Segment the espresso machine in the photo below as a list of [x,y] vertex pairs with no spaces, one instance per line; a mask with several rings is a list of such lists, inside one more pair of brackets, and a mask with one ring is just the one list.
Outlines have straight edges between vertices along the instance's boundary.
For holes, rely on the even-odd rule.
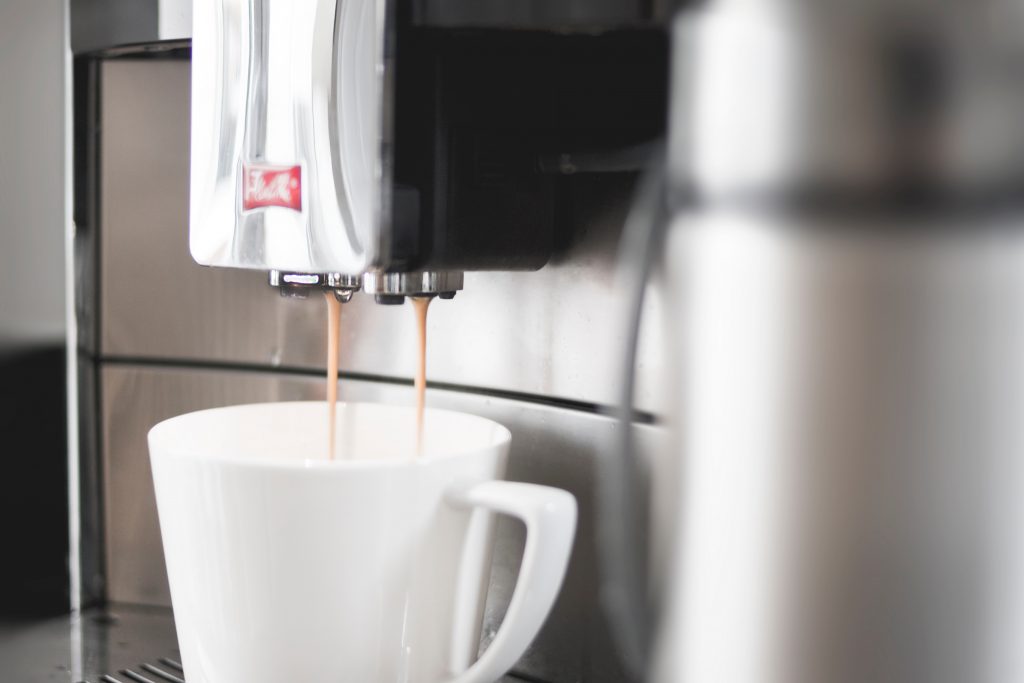
[[[145,439],[149,427],[172,415],[229,404],[323,398],[326,354],[323,293],[343,301],[339,399],[411,404],[416,325],[406,297],[437,296],[429,318],[426,404],[490,417],[513,431],[508,478],[566,488],[580,503],[579,530],[565,586],[541,634],[506,679],[551,683],[621,681],[627,677],[600,604],[593,487],[598,459],[619,429],[610,409],[618,399],[614,366],[624,339],[616,317],[615,255],[635,184],[666,131],[670,5],[616,0],[484,4],[466,1],[113,0],[69,5],[74,79],[74,235],[71,277],[75,300],[71,480],[72,632],[70,671],[73,681],[181,680]],[[499,520],[480,648],[486,648],[505,612],[523,551],[522,529]],[[643,439],[651,429],[661,368],[658,311],[651,310],[636,419]]]
[[263,270],[285,294],[300,295],[310,288],[330,289],[344,302],[361,288],[383,304],[401,304],[407,294],[452,298],[462,286],[464,270],[535,270],[548,261],[554,245],[552,177],[537,172],[546,136],[556,134],[545,100],[551,85],[528,80],[512,86],[501,82],[504,70],[526,70],[524,48],[514,41],[504,50],[472,45],[462,54],[447,54],[460,39],[417,35],[409,29],[411,8],[368,2],[195,2],[193,12],[191,108],[190,244],[193,257],[202,265]]

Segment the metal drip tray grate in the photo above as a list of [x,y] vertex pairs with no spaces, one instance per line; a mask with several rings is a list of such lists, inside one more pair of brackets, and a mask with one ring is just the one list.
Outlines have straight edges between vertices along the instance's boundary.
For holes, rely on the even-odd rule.
[[[115,674],[105,674],[96,679],[91,678],[78,683],[186,683],[182,666],[179,662],[169,658],[160,658],[156,664],[145,663],[133,668],[121,670]],[[539,679],[526,679],[509,674],[495,683],[518,683],[519,681],[536,680],[541,683]]]
[[[144,663],[133,669],[124,669],[115,674],[106,674],[98,679],[96,683],[185,683],[182,665],[177,661],[163,657],[155,664]],[[92,683],[90,680],[82,683]]]

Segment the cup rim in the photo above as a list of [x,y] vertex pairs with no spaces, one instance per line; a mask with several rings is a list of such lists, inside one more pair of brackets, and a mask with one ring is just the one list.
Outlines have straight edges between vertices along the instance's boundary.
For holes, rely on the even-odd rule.
[[[424,411],[425,415],[434,414],[456,415],[461,419],[485,422],[495,429],[495,437],[490,443],[473,448],[453,452],[401,459],[392,458],[372,459],[336,459],[330,460],[304,459],[268,459],[263,457],[222,455],[195,449],[164,445],[158,454],[153,447],[154,440],[163,438],[162,433],[181,423],[199,415],[217,412],[241,411],[278,405],[295,406],[299,405],[322,406],[325,401],[309,400],[294,401],[276,401],[236,404],[192,411],[161,420],[147,431],[147,444],[151,460],[164,459],[190,460],[215,463],[226,466],[239,466],[296,471],[311,470],[368,470],[428,467],[435,463],[445,462],[464,457],[478,457],[482,452],[497,448],[499,453],[511,442],[511,431],[503,425],[486,417],[455,410],[427,407]],[[414,407],[369,401],[338,401],[336,406],[368,406],[374,409],[391,409],[411,412]]]

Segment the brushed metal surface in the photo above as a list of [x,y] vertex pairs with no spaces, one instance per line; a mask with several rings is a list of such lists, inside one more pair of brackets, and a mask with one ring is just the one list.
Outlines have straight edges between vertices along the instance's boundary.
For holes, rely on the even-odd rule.
[[[293,374],[164,368],[120,364],[107,366],[102,370],[104,467],[106,474],[108,595],[112,601],[167,606],[169,599],[145,437],[149,428],[159,420],[188,411],[232,403],[319,398],[324,394],[323,382],[315,377]],[[514,433],[508,475],[509,479],[548,484],[570,490],[580,502],[580,522],[571,565],[560,597],[544,629],[515,670],[554,683],[577,681],[625,681],[614,653],[598,601],[593,522],[593,480],[597,457],[614,436],[615,421],[591,413],[467,393],[430,389],[427,404],[486,416],[507,426]],[[523,544],[520,526],[508,520],[500,520],[484,629],[484,643],[498,627],[514,585]],[[413,403],[412,386],[342,379],[339,389],[341,399],[384,401],[397,404]]]
[[139,604],[169,605],[169,596],[157,521],[146,437],[149,428],[163,419],[194,410],[237,403],[309,398],[300,381],[289,378],[270,378],[257,374],[209,372],[201,373],[107,367],[101,373],[103,403],[102,418],[106,535],[107,598],[112,601]]
[[69,2],[70,26],[70,42],[74,53],[79,54],[169,40],[186,40],[191,38],[192,28],[192,0],[91,0]]
[[158,4],[158,34],[160,40],[186,40],[191,38],[192,32],[193,3],[189,0],[160,0]]
[[70,21],[70,40],[73,51],[78,54],[107,49],[121,45],[145,43],[156,40],[159,36],[158,21],[160,5],[165,3],[182,4],[189,0],[130,0],[93,0],[89,2],[68,2]]
[[[189,62],[120,60],[103,63],[102,118],[101,353],[106,356],[210,361],[313,368],[324,367],[325,345],[323,301],[282,299],[266,283],[265,273],[205,268],[194,264],[188,251]],[[567,217],[560,229],[570,235],[571,248],[536,273],[466,273],[464,289],[452,301],[435,301],[430,314],[430,379],[454,384],[500,389],[601,404],[615,401],[614,376],[624,332],[618,324],[614,264],[619,231],[631,198],[632,180],[628,173],[578,177],[566,180]],[[343,310],[341,367],[345,371],[409,378],[414,373],[414,317],[410,307],[383,307],[359,293]],[[651,410],[658,406],[658,379],[662,374],[661,318],[654,295],[647,317],[639,368],[638,405]]]

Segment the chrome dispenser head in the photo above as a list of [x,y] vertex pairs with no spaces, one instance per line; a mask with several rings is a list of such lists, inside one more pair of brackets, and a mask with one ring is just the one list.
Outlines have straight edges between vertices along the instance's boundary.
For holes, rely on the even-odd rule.
[[314,274],[284,272],[272,269],[269,273],[269,285],[279,288],[281,296],[306,299],[314,291],[332,291],[336,299],[344,304],[350,301],[353,294],[361,288],[361,277],[336,273]]
[[194,260],[205,265],[312,273],[358,274],[378,264],[387,234],[391,160],[390,99],[391,61],[387,53],[390,1],[380,0],[196,0],[193,12],[190,244]]
[[[423,276],[445,280],[464,270],[538,270],[556,249],[555,180],[538,168],[537,159],[560,146],[548,138],[549,118],[527,102],[544,97],[558,84],[530,38],[509,52],[492,50],[486,41],[442,33],[439,40],[422,40],[418,24],[395,21],[397,0],[193,0],[190,237],[192,255],[199,264],[301,274],[339,273],[353,276],[376,271],[387,272],[380,296],[449,295],[462,285],[422,283]],[[480,94],[481,81],[528,67],[535,76],[523,79],[531,91],[511,93],[503,84]],[[399,52],[404,60],[400,71],[394,64]],[[488,106],[465,106],[479,100]],[[620,130],[615,120],[606,128]]]
[[457,291],[463,289],[464,273],[455,271],[426,271],[402,273],[374,271],[365,274],[363,279],[364,289],[367,293],[374,295],[376,302],[382,304],[402,304],[406,296],[419,297],[430,297],[437,296],[443,299],[453,299]]

